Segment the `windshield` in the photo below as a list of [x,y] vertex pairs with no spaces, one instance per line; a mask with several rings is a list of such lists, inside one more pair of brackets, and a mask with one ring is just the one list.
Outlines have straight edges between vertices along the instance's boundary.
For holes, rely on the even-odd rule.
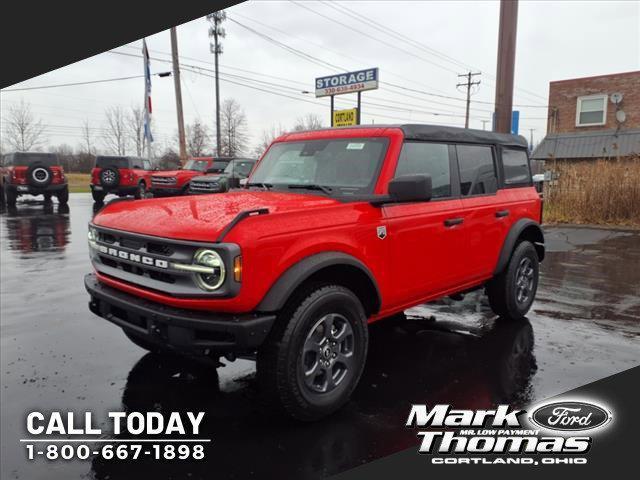
[[383,138],[350,138],[347,139],[313,140],[301,142],[285,142],[272,145],[251,176],[250,183],[260,183],[285,188],[293,186],[309,186],[313,185],[327,187],[342,194],[372,193],[381,163],[386,150],[387,140]]
[[238,176],[243,178],[248,176],[255,162],[247,160],[234,160],[228,164],[224,171],[225,174]]
[[222,173],[229,164],[231,162],[227,161],[224,161],[214,160],[208,170],[212,173]]
[[201,172],[205,172],[208,162],[205,160],[199,160],[189,159],[185,164],[183,168],[185,170],[192,170]]

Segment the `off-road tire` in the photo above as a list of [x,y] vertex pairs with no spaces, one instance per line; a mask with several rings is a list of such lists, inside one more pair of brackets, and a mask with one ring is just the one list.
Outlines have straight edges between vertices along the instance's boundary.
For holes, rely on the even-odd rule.
[[91,193],[92,193],[92,197],[95,203],[102,204],[106,195],[104,192],[99,192],[95,190],[92,190]]
[[146,185],[144,181],[138,182],[138,186],[134,196],[135,199],[141,199],[146,198]]
[[68,203],[69,197],[69,193],[68,186],[65,186],[63,190],[59,191],[57,194],[58,201],[60,205],[65,205]]
[[[517,244],[505,269],[487,284],[487,293],[490,306],[494,313],[502,317],[514,320],[523,319],[532,305],[537,289],[539,278],[539,263],[537,253],[533,244],[528,241],[523,241]],[[532,269],[531,282],[526,299],[521,302],[518,298],[518,281],[520,270],[523,266],[523,262]]]
[[[51,169],[47,166],[42,164],[36,163],[28,167],[26,174],[27,183],[34,187],[38,187],[42,188],[46,187],[52,183],[53,177],[53,173]],[[39,177],[43,173],[47,174],[41,181]]]
[[115,167],[106,167],[101,170],[99,176],[99,181],[102,186],[107,187],[114,188],[120,184],[120,174],[119,170]]
[[[357,385],[363,371],[367,355],[368,341],[367,318],[362,304],[353,292],[339,285],[315,285],[300,291],[280,312],[269,336],[257,354],[257,374],[259,384],[268,402],[277,409],[289,416],[302,421],[314,421],[335,412],[346,403]],[[343,326],[348,323],[352,340],[351,354],[354,358],[349,360],[349,365],[342,377],[332,389],[322,393],[313,391],[305,384],[303,347],[311,334],[323,318],[336,314],[340,316]],[[340,368],[339,358],[331,368]],[[321,355],[318,355],[316,362],[320,361]]]

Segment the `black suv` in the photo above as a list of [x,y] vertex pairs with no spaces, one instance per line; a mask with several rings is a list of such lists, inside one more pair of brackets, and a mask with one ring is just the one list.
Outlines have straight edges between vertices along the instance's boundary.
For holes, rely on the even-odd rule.
[[242,180],[247,179],[256,162],[256,159],[238,158],[234,158],[226,167],[222,173],[217,173],[194,177],[190,182],[188,194],[200,194],[225,192],[232,188],[239,188]]

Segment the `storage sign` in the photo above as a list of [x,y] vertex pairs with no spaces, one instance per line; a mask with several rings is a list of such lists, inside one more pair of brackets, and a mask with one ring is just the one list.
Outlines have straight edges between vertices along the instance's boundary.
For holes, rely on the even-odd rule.
[[369,69],[352,72],[317,78],[315,82],[316,87],[315,96],[320,97],[376,89],[378,88],[378,67]]
[[333,112],[333,126],[335,127],[352,126],[357,125],[357,109],[355,108],[353,109],[341,110],[337,110]]

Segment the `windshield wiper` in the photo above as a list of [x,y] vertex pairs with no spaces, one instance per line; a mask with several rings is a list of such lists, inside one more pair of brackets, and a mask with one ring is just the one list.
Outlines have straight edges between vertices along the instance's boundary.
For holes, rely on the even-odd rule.
[[273,185],[269,183],[257,182],[253,182],[245,184],[248,187],[259,187],[264,189],[265,190],[270,190],[273,186]]
[[290,189],[297,189],[316,190],[321,191],[327,194],[327,195],[331,195],[333,189],[327,186],[315,184],[289,184],[288,187]]

